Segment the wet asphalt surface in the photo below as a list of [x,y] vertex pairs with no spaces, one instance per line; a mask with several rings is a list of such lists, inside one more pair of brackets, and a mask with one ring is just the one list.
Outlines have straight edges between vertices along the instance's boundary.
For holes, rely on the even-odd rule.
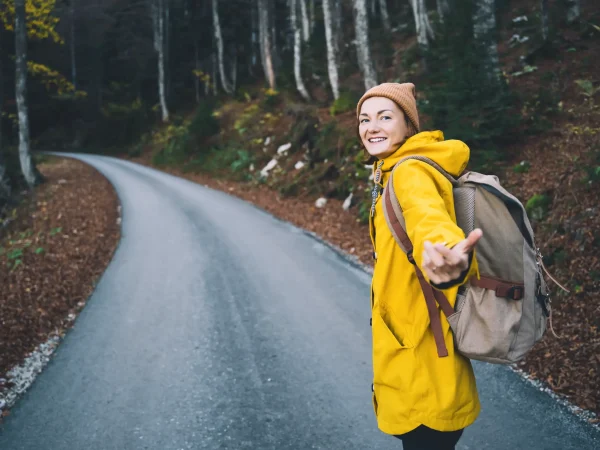
[[[272,449],[381,450],[401,449],[400,441],[378,432],[371,405],[371,376],[369,289],[370,275],[304,232],[236,198],[148,168],[111,158],[86,155],[77,157],[101,170],[115,186],[123,206],[122,239],[113,259],[84,310],[47,367],[0,428],[0,450],[89,450]],[[467,430],[457,449],[600,449],[600,434],[545,394],[529,385],[506,367],[475,364],[483,410],[478,422]]]

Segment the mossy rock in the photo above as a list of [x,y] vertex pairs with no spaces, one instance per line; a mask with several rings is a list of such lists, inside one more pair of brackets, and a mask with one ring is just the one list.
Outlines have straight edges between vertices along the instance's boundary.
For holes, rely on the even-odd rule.
[[525,206],[527,213],[532,220],[540,221],[547,217],[548,213],[551,203],[551,198],[544,194],[536,194],[528,200]]

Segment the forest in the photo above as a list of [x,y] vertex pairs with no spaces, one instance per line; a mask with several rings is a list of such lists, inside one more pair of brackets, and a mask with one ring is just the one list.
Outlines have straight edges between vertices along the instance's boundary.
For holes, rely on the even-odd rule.
[[323,237],[364,263],[371,264],[366,223],[370,202],[371,179],[356,134],[355,104],[365,90],[382,82],[414,82],[424,129],[441,129],[447,139],[460,138],[471,147],[471,168],[498,174],[527,206],[550,271],[571,290],[555,296],[554,326],[562,339],[548,336],[518,368],[584,410],[599,412],[600,279],[598,201],[600,177],[600,61],[600,3],[589,0],[0,0],[0,283],[13,277],[16,254],[5,241],[24,224],[20,212],[47,180],[41,167],[49,162],[48,151],[107,155],[130,160],[227,191]]

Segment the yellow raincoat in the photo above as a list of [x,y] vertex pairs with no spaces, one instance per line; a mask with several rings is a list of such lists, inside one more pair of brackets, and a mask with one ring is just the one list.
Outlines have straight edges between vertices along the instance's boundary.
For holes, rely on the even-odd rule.
[[[372,284],[372,316],[374,387],[373,402],[380,430],[389,434],[404,434],[421,425],[440,431],[452,431],[464,428],[474,422],[481,411],[473,371],[469,360],[455,353],[451,329],[443,313],[439,311],[449,356],[442,358],[438,357],[424,297],[413,267],[402,250],[396,243],[386,223],[379,194],[371,222],[371,234],[376,258]],[[422,161],[410,160],[403,163],[394,173],[394,186],[406,221],[407,233],[413,244],[415,261],[421,267],[424,242],[444,243],[450,248],[465,238],[464,232],[456,225],[451,184],[437,171]],[[420,133],[408,139],[394,154],[375,164],[374,169],[382,165],[382,187],[386,184],[393,167],[402,158],[411,155],[419,155],[431,158],[452,175],[457,176],[465,169],[469,159],[469,148],[461,141],[451,140],[445,141],[441,131]],[[474,257],[467,274],[456,286],[443,291],[453,306],[455,301],[458,286],[477,273],[477,263]]]

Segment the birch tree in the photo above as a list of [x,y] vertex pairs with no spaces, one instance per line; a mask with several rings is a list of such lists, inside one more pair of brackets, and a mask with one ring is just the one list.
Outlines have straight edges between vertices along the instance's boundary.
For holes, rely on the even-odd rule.
[[165,60],[165,15],[164,2],[169,0],[151,0],[151,13],[153,28],[153,34],[154,48],[158,56],[158,91],[162,117],[163,122],[169,122],[169,114],[166,99]]
[[541,19],[542,31],[542,36],[544,41],[548,40],[549,30],[549,25],[548,4],[548,0],[540,0]]
[[359,65],[363,74],[365,89],[369,89],[377,84],[375,71],[371,55],[369,44],[367,10],[366,0],[354,0],[355,30],[355,35],[357,54]]
[[217,47],[218,63],[221,82],[224,91],[229,94],[233,94],[235,87],[233,83],[229,83],[225,74],[224,55],[224,47],[220,24],[218,9],[218,0],[212,0],[212,12],[214,36]]
[[340,51],[340,41],[342,34],[342,17],[343,13],[342,4],[342,0],[329,0],[333,13],[333,18],[332,22],[335,47],[336,51]]
[[387,33],[391,31],[391,27],[389,15],[387,7],[387,0],[379,0],[379,7],[382,21],[384,29]]
[[576,21],[579,20],[581,12],[580,0],[565,0],[567,7],[567,23],[571,24]]
[[335,101],[339,98],[338,64],[337,60],[338,48],[337,30],[335,24],[332,19],[332,2],[336,2],[338,0],[322,0],[322,4],[325,30],[327,53],[328,71],[329,79]]
[[474,0],[473,21],[474,26],[473,28],[475,41],[479,43],[482,47],[484,68],[488,79],[494,83],[500,81],[501,72],[500,71],[499,61],[496,38],[495,34],[496,30],[495,5],[495,0]]
[[[4,101],[3,94],[4,81],[3,76],[2,55],[2,50],[0,47],[0,208],[2,207],[2,203],[10,197],[11,190],[9,181],[7,176],[6,163],[4,157],[2,135],[2,124],[3,102]],[[0,43],[1,45],[1,38]]]
[[266,79],[270,88],[274,90],[276,88],[275,79],[275,75],[273,63],[272,45],[271,38],[271,32],[272,32],[269,21],[269,0],[258,0],[259,32],[259,37],[263,67]]
[[25,7],[25,0],[15,0],[15,46],[16,60],[15,69],[16,91],[15,89],[18,116],[19,132],[19,155],[22,173],[30,189],[40,182],[34,163],[31,157],[30,146],[30,138],[29,121],[27,101],[27,33]]
[[301,95],[306,101],[310,101],[310,96],[303,82],[301,72],[301,53],[302,39],[300,27],[298,25],[297,11],[298,7],[298,1],[305,4],[303,0],[289,0],[290,8],[290,13],[293,35],[294,33],[294,72],[297,88]]
[[425,0],[410,0],[411,5],[415,22],[418,45],[424,50],[428,50],[430,42],[435,37],[428,17]]
[[[308,42],[311,34],[311,30],[308,10],[306,0],[297,0],[300,4],[302,19],[302,37],[304,42]],[[294,0],[290,0],[291,3],[294,3]]]

